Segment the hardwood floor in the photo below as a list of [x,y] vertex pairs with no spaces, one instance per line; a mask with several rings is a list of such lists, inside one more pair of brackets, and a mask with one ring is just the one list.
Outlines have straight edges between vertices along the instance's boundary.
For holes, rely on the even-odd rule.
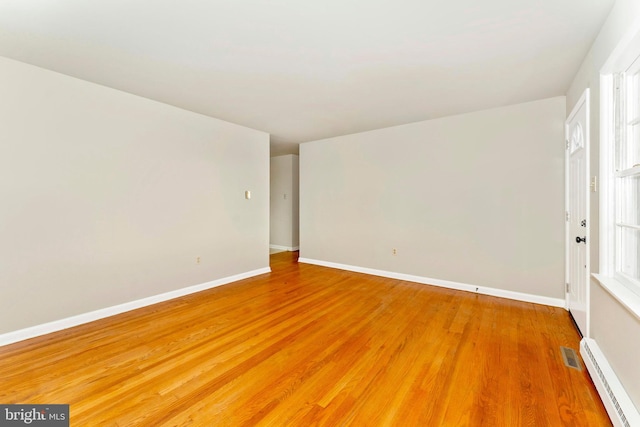
[[271,255],[273,273],[263,275],[35,339],[0,348],[0,403],[69,403],[72,426],[485,426],[606,426],[611,424],[586,372],[565,367],[560,352],[560,345],[578,350],[579,338],[565,310],[297,263],[295,253],[285,252]]

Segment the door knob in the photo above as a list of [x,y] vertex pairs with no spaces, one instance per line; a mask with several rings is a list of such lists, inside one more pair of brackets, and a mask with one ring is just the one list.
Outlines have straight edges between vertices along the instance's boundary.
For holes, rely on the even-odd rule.
[[586,236],[584,237],[576,237],[576,243],[580,243],[582,242],[586,243]]

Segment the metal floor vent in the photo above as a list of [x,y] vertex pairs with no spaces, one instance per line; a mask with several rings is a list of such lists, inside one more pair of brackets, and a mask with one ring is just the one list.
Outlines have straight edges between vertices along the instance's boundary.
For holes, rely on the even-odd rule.
[[580,371],[582,370],[581,364],[575,351],[572,349],[565,347],[560,347],[563,359],[566,366]]

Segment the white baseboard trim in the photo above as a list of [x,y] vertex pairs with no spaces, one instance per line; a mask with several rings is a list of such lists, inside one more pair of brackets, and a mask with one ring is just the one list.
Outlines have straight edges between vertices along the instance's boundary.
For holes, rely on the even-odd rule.
[[450,281],[440,279],[436,279],[399,273],[341,264],[330,262],[311,259],[300,257],[298,262],[322,266],[372,275],[436,286],[452,289],[466,291],[486,295],[539,304],[563,308],[565,308],[565,300],[560,298],[554,298],[493,288]]
[[272,245],[270,243],[269,248],[272,249],[276,249],[286,251],[295,251],[299,250],[299,246],[290,246]]
[[0,346],[6,345],[73,327],[133,310],[209,289],[241,280],[263,274],[272,272],[269,266],[251,271],[180,289],[157,295],[121,304],[42,324],[11,332],[0,335]]

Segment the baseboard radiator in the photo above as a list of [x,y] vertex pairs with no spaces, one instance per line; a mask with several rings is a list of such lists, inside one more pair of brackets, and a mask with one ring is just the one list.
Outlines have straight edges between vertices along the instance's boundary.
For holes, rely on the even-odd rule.
[[640,414],[627,393],[599,347],[595,340],[588,338],[583,338],[580,344],[580,352],[583,360],[595,386],[615,427],[631,427],[640,426]]

